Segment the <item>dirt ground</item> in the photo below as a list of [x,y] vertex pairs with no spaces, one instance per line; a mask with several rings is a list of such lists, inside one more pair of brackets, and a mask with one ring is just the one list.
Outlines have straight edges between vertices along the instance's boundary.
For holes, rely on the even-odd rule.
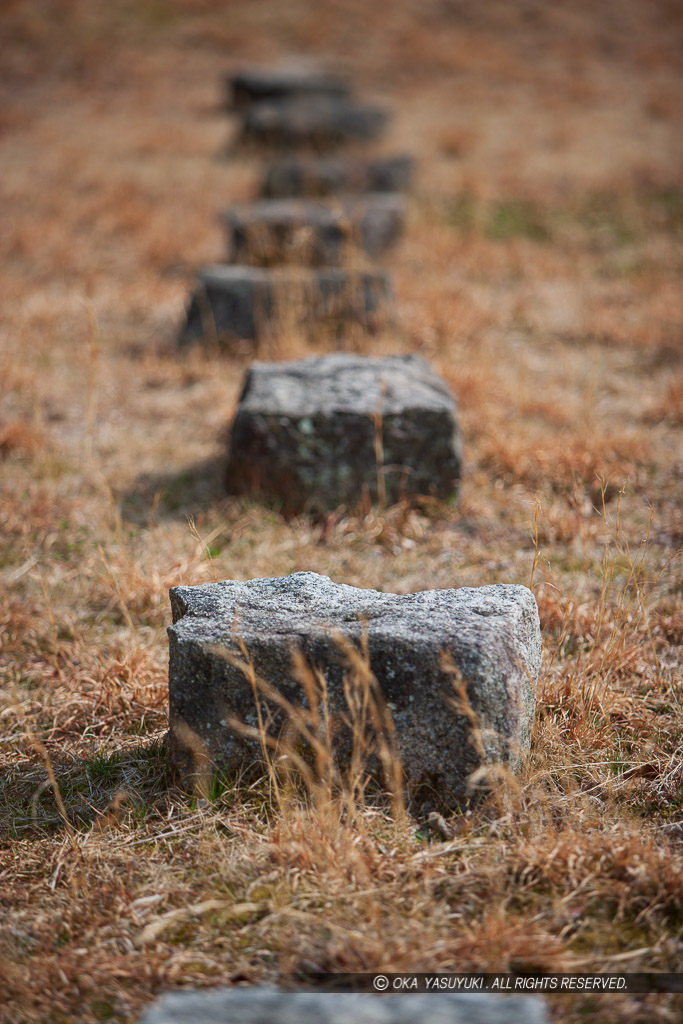
[[[550,970],[683,971],[682,765],[680,546],[683,294],[683,7],[675,0],[610,0],[551,5],[538,0],[405,0],[374,6],[355,0],[216,2],[212,0],[6,0],[0,11],[0,524],[0,1021],[134,1021],[153,996],[169,988],[266,981],[296,986],[309,970]],[[269,64],[291,55],[313,56],[350,73],[359,95],[391,105],[394,121],[375,152],[415,154],[418,170],[404,239],[386,260],[396,293],[397,322],[379,335],[347,342],[362,353],[421,352],[446,377],[458,398],[467,465],[457,505],[342,509],[325,522],[223,495],[222,480],[229,427],[250,353],[176,352],[175,340],[196,267],[224,256],[220,209],[255,195],[262,155],[234,148],[235,123],[224,108],[225,75],[247,64]],[[175,790],[165,777],[162,739],[166,727],[168,586],[286,574],[313,569],[341,582],[399,592],[500,582],[531,584],[539,603],[545,649],[533,746],[516,786],[458,819],[458,837],[448,846],[427,839],[417,822],[361,806],[355,818],[279,802],[265,786],[244,792],[237,781],[204,801]],[[675,1021],[681,996],[567,995],[547,1000],[553,1021]],[[260,358],[290,359],[330,347],[287,331],[269,340]]]

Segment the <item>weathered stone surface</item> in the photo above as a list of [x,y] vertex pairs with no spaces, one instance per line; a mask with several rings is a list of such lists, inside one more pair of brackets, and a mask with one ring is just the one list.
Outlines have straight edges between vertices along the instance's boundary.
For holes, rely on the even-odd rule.
[[199,273],[178,340],[180,348],[200,340],[228,348],[237,339],[257,340],[269,331],[285,326],[304,331],[323,330],[338,334],[349,325],[357,325],[372,332],[385,322],[391,307],[391,291],[388,275],[378,271],[356,271],[328,268],[313,271],[302,268],[279,268],[273,269],[217,264],[203,268]]
[[228,257],[231,262],[259,266],[270,266],[284,263],[314,266],[340,266],[359,248],[370,257],[378,256],[395,243],[403,227],[405,204],[401,196],[381,193],[329,202],[305,199],[268,199],[231,206],[222,216],[228,233]]
[[240,70],[227,79],[228,105],[234,109],[242,109],[252,103],[260,101],[314,95],[322,95],[340,98],[347,97],[349,93],[349,86],[345,79],[338,75],[304,64],[264,69],[255,68]]
[[[305,507],[317,510],[358,503],[366,490],[374,501],[383,495],[391,504],[409,495],[431,495],[446,500],[454,496],[461,471],[462,449],[455,399],[447,385],[420,356],[372,358],[342,352],[289,363],[253,363],[248,372],[233,427],[227,480],[230,491],[275,498],[294,511]],[[378,466],[378,446],[381,442],[381,461]]]
[[326,196],[344,193],[361,193],[407,191],[411,185],[414,168],[414,159],[408,155],[368,159],[341,156],[319,157],[289,157],[273,161],[266,167],[261,188],[262,196],[272,198],[281,198],[303,196]]
[[389,118],[388,110],[380,106],[355,103],[343,98],[321,95],[312,95],[291,98],[275,99],[252,104],[244,109],[241,141],[287,148],[302,146],[323,147],[349,141],[368,141],[378,138],[384,130]]
[[[465,798],[468,775],[481,764],[467,717],[452,709],[452,677],[445,671],[442,655],[450,656],[466,682],[470,705],[479,718],[486,757],[514,767],[529,744],[541,650],[540,625],[535,597],[525,586],[509,585],[427,591],[406,595],[394,595],[336,584],[326,577],[310,572],[279,578],[173,588],[170,593],[174,624],[169,629],[170,758],[186,784],[191,786],[197,749],[202,751],[204,770],[209,762],[218,770],[241,771],[261,763],[260,744],[229,727],[231,718],[256,727],[257,717],[252,686],[229,657],[248,655],[257,673],[294,704],[302,704],[302,690],[294,677],[291,659],[295,647],[325,674],[335,753],[342,767],[351,753],[350,733],[342,718],[349,714],[344,695],[344,659],[340,652],[339,637],[358,646],[366,635],[371,667],[393,718],[411,806],[455,807]],[[258,706],[272,736],[277,736],[285,723],[282,709],[263,695]]]
[[536,996],[517,995],[499,996],[487,993],[421,993],[383,996],[363,993],[291,992],[268,987],[257,986],[252,988],[238,988],[200,992],[178,992],[165,995],[145,1012],[139,1024],[273,1024],[414,1024],[418,1020],[431,1024],[545,1024],[547,1018],[543,1000]]

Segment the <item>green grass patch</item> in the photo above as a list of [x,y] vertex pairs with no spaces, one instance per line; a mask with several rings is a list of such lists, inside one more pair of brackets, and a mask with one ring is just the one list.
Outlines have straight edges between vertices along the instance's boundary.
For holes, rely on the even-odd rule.
[[525,238],[535,242],[545,243],[551,240],[552,234],[549,226],[547,213],[539,206],[527,200],[496,201],[488,211],[486,222],[486,233],[489,238],[503,241],[515,238]]

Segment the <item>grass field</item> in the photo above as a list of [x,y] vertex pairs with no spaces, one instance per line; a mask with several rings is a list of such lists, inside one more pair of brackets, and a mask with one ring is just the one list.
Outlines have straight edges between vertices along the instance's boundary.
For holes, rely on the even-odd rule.
[[[156,994],[170,988],[267,981],[296,986],[307,971],[558,970],[683,971],[683,719],[680,684],[681,603],[676,550],[680,543],[683,293],[683,10],[675,0],[611,0],[551,5],[538,0],[398,0],[394,3],[168,0],[4,2],[0,16],[0,296],[0,722],[0,1019],[4,1022],[134,1021]],[[248,359],[173,350],[194,268],[222,256],[221,207],[253,195],[260,157],[226,157],[232,126],[222,106],[224,75],[245,63],[267,63],[292,53],[318,55],[349,69],[361,95],[391,103],[396,115],[382,152],[404,149],[417,156],[419,172],[405,237],[389,260],[400,314],[390,332],[349,342],[363,353],[422,352],[446,378],[459,399],[467,465],[458,505],[344,509],[325,520],[294,518],[222,493],[226,437]],[[539,602],[545,649],[531,755],[519,776],[469,813],[454,816],[455,840],[431,842],[414,819],[361,803],[350,815],[329,794],[302,807],[268,784],[215,786],[209,800],[181,793],[167,782],[162,741],[166,728],[168,587],[226,578],[245,579],[311,569],[344,583],[399,592],[500,582],[531,584]],[[678,1021],[682,997],[576,994],[548,1000],[553,1021]],[[272,339],[263,355],[280,360],[322,350],[288,331]]]

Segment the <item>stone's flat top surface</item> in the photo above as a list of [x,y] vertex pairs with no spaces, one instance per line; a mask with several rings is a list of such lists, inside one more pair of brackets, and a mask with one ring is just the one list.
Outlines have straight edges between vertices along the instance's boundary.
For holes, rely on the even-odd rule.
[[316,89],[321,87],[330,86],[340,89],[348,88],[344,79],[340,76],[320,68],[303,63],[298,63],[265,68],[252,67],[240,69],[232,75],[230,80],[234,83],[248,87],[268,89],[279,87],[286,88],[302,86]]
[[256,362],[251,365],[240,406],[246,412],[300,416],[335,411],[366,416],[379,411],[384,415],[405,411],[406,407],[455,411],[455,400],[449,388],[424,359],[418,356],[370,357],[345,353],[333,354],[285,363]]
[[237,988],[204,992],[179,992],[166,995],[146,1011],[139,1024],[219,1024],[414,1024],[422,1019],[427,1024],[545,1024],[547,1019],[543,1000],[537,996],[518,995],[500,996],[487,993],[418,993],[382,996],[376,994],[333,992],[287,992],[267,987],[258,986],[253,988]]
[[320,92],[343,96],[349,94],[349,85],[342,76],[307,63],[303,62],[280,65],[267,68],[243,68],[231,75],[228,80],[236,93],[245,93],[254,97],[273,96],[304,92]]
[[398,155],[368,159],[347,156],[317,157],[285,157],[273,161],[266,167],[262,184],[262,195],[267,196],[336,195],[344,192],[357,194],[390,193],[409,189],[416,161],[413,157],[405,154]]
[[322,91],[311,91],[301,94],[276,96],[257,100],[246,109],[246,117],[257,116],[280,115],[293,120],[301,118],[302,123],[314,118],[333,118],[338,115],[349,117],[359,116],[388,120],[389,112],[387,108],[374,103],[363,102],[343,96],[326,93]]
[[314,268],[291,266],[270,268],[238,264],[210,264],[200,268],[198,275],[200,282],[218,287],[244,283],[285,285],[291,282],[296,284],[314,283],[319,280],[344,282],[349,281],[363,281],[370,280],[388,284],[388,278],[385,272],[372,270],[350,271],[343,268]]
[[223,285],[229,286],[234,283],[252,282],[257,283],[266,282],[270,279],[271,273],[267,268],[263,268],[244,265],[212,264],[201,267],[198,272],[198,276],[201,281],[208,284]]
[[375,212],[403,213],[405,209],[405,201],[403,197],[388,193],[370,193],[359,196],[340,196],[333,199],[293,198],[267,198],[232,205],[222,214],[226,221],[236,220],[243,222],[261,221],[275,223],[296,224],[311,221],[315,223],[323,221],[332,223],[342,217],[348,216],[361,217],[365,214]]
[[322,176],[359,173],[368,174],[379,173],[396,168],[413,169],[416,159],[406,152],[393,155],[367,158],[337,155],[312,157],[307,155],[283,157],[273,161],[265,167],[267,172],[278,171],[308,175]]
[[280,96],[256,101],[245,108],[243,126],[247,134],[254,133],[261,136],[271,134],[281,135],[292,140],[318,137],[367,139],[377,137],[384,129],[389,119],[389,111],[384,107],[373,104],[359,103],[342,96],[311,92],[305,94]]
[[366,627],[373,638],[384,635],[415,645],[421,640],[446,644],[451,637],[475,639],[480,625],[489,632],[494,618],[522,617],[528,620],[518,638],[524,649],[529,670],[535,679],[539,673],[541,653],[537,606],[533,593],[523,585],[499,584],[475,588],[431,590],[405,595],[388,594],[335,583],[327,577],[311,572],[299,572],[283,578],[257,579],[245,582],[227,581],[190,587],[175,587],[170,592],[174,623],[173,632],[181,639],[221,642],[235,627],[246,643],[253,637],[329,635],[331,629],[361,634]]

